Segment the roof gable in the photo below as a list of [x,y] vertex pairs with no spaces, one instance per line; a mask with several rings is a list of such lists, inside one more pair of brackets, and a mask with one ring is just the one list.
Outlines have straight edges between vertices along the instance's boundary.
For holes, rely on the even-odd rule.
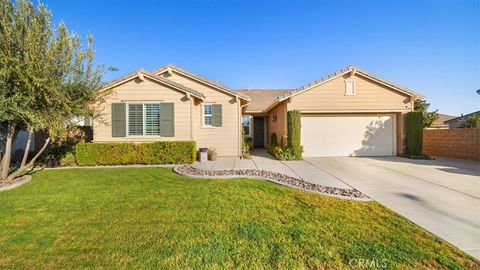
[[172,64],[168,64],[155,70],[153,73],[158,76],[166,73],[175,72],[194,80],[198,82],[216,89],[228,94],[238,97],[249,102],[250,98],[242,94],[232,90],[229,88],[217,82],[210,80],[198,75],[177,66]]
[[189,94],[202,100],[204,97],[203,93],[177,83],[168,79],[157,76],[153,73],[147,71],[143,69],[139,69],[129,73],[119,78],[109,82],[102,86],[98,91],[105,91],[116,87],[134,79],[138,78],[142,80],[145,78],[147,78],[158,83],[176,90],[184,92]]
[[369,79],[386,86],[396,91],[400,92],[409,96],[416,96],[422,98],[424,97],[422,95],[409,89],[405,88],[386,80],[379,77],[366,72],[356,67],[350,66],[349,67],[339,70],[320,79],[303,86],[290,92],[277,97],[277,101],[282,101],[289,98],[302,93],[322,84],[326,83],[334,79],[349,73],[362,76]]

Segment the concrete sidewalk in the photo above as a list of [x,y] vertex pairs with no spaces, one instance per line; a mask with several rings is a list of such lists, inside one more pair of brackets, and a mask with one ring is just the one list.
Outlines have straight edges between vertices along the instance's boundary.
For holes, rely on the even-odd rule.
[[255,169],[271,171],[280,173],[299,179],[316,184],[333,187],[349,189],[353,187],[348,185],[317,167],[306,161],[280,161],[274,158],[263,149],[255,149],[252,153],[251,159],[243,160],[237,157],[218,157],[216,161],[198,162],[194,163],[192,166],[199,169],[212,170],[248,169]]

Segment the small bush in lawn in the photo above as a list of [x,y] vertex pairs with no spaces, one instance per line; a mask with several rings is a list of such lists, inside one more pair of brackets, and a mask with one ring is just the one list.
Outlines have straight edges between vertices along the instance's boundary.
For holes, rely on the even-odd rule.
[[196,143],[193,141],[159,141],[161,142],[147,143],[84,143],[76,145],[76,159],[79,166],[112,165],[145,164],[177,164],[194,163],[196,156]]

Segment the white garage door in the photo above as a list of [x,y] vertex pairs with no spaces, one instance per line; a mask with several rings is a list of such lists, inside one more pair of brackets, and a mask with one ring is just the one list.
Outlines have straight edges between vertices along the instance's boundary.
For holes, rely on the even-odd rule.
[[372,115],[370,116],[302,116],[301,125],[301,142],[304,148],[304,156],[389,156],[394,155],[394,120],[393,116],[387,115]]

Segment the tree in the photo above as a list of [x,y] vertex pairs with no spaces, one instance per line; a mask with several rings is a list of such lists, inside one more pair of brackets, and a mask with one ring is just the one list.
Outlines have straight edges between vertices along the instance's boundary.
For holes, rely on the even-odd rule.
[[480,128],[480,115],[474,115],[467,117],[465,125],[466,128]]
[[300,111],[294,110],[287,112],[287,121],[288,147],[292,153],[294,160],[303,160],[302,156],[303,148],[301,144],[301,115]]
[[430,103],[429,103],[425,100],[420,99],[416,99],[414,102],[414,111],[422,112],[423,116],[423,127],[429,127],[437,120],[439,116],[438,114],[438,110],[432,111],[433,112],[428,112],[429,106],[430,108]]
[[[0,0],[0,124],[4,130],[5,137],[0,169],[0,181],[13,179],[34,166],[36,160],[52,140],[58,139],[65,135],[65,130],[70,127],[74,117],[93,114],[89,105],[94,103],[97,98],[96,90],[100,85],[102,76],[104,72],[103,66],[93,66],[93,38],[89,34],[85,48],[82,44],[80,37],[76,34],[69,31],[64,23],[54,26],[51,21],[52,16],[50,11],[41,3],[36,7],[30,2],[26,0],[18,0],[14,2],[7,0]],[[48,136],[40,152],[28,162],[25,156],[19,168],[11,168],[11,147],[17,132],[23,128],[31,133],[42,130],[47,132]],[[29,154],[26,148],[25,155]]]

